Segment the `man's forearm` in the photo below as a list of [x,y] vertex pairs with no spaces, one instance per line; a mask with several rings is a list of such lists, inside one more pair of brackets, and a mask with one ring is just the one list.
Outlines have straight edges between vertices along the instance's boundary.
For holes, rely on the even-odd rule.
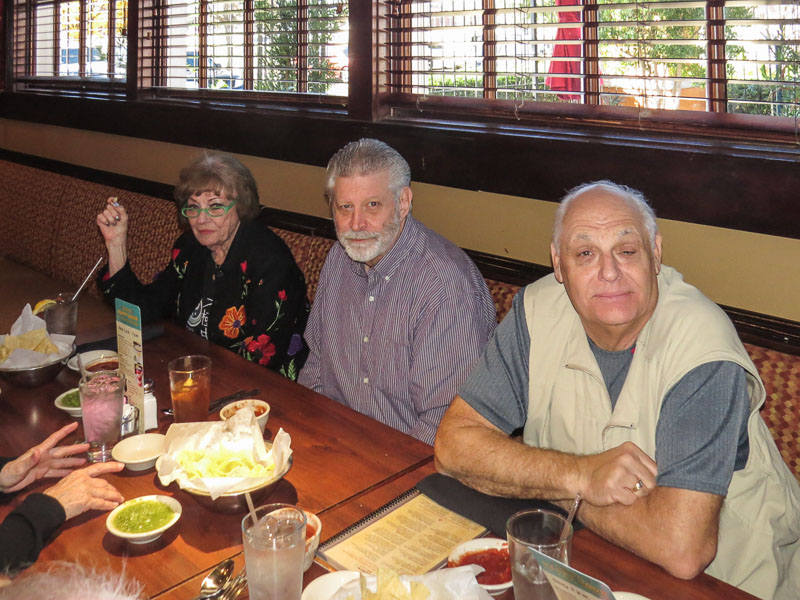
[[468,486],[488,494],[507,497],[553,499],[573,498],[576,492],[570,473],[575,473],[575,457],[556,451],[529,447],[499,431],[490,430],[480,426],[440,427],[436,442],[436,467],[440,472],[460,480]]
[[657,487],[646,496],[640,498],[632,505],[613,504],[606,506],[597,506],[583,502],[578,513],[578,519],[590,529],[606,539],[662,567],[676,577],[690,579],[704,570],[713,559],[716,553],[719,511],[722,503],[721,497],[710,494],[675,488]]

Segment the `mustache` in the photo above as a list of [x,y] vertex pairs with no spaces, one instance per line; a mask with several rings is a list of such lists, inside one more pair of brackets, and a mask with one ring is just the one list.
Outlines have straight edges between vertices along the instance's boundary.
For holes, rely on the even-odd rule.
[[379,233],[371,232],[361,232],[349,231],[342,234],[342,238],[346,240],[364,240],[379,239]]

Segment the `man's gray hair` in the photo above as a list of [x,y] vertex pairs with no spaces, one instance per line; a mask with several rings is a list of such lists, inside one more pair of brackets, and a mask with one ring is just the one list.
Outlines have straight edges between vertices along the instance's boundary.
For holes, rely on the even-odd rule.
[[334,185],[337,178],[342,177],[365,176],[385,172],[389,173],[389,189],[397,200],[402,189],[410,185],[410,168],[406,160],[394,149],[387,144],[379,140],[368,138],[363,138],[348,144],[335,153],[328,163],[325,186],[325,196],[330,206],[334,199]]
[[597,190],[602,190],[619,197],[623,199],[636,209],[640,216],[643,224],[648,235],[651,248],[655,250],[655,239],[658,232],[658,227],[654,211],[643,194],[636,189],[607,180],[601,180],[593,182],[582,184],[573,188],[562,198],[555,215],[552,241],[557,253],[560,252],[560,245],[563,221],[572,201],[585,193]]
[[141,600],[143,586],[134,580],[126,579],[124,572],[120,574],[113,572],[101,572],[71,563],[55,561],[45,571],[24,573],[14,578],[10,584],[0,588],[0,600]]

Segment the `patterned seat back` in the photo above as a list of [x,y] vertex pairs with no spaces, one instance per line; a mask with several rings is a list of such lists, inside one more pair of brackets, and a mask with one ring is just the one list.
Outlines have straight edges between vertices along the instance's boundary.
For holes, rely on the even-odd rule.
[[749,344],[744,345],[757,368],[766,389],[766,399],[760,413],[768,426],[785,462],[800,482],[800,357]]

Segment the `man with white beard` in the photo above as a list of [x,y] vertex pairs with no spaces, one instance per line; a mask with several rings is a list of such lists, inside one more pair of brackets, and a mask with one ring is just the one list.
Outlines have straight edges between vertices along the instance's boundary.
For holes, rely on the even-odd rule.
[[333,246],[324,264],[305,334],[311,352],[298,382],[431,445],[437,428],[449,403],[481,353],[497,322],[494,304],[481,273],[461,249],[411,217],[412,196],[409,166],[399,153],[379,140],[363,139],[346,145],[332,157],[327,167],[326,193],[339,242]]

